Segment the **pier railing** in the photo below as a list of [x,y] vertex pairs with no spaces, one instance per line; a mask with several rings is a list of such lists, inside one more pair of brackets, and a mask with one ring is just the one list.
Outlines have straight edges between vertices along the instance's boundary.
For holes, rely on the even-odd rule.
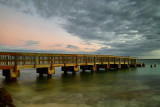
[[[43,65],[60,66],[68,66],[78,64],[76,65],[99,64],[136,64],[136,58],[134,57],[124,57],[120,56],[104,55],[91,55],[73,54],[52,54],[34,53],[22,53],[4,52],[0,52],[0,66],[11,66],[20,65],[18,66],[30,65],[34,65],[34,68],[39,65]],[[2,67],[0,69],[4,69]]]

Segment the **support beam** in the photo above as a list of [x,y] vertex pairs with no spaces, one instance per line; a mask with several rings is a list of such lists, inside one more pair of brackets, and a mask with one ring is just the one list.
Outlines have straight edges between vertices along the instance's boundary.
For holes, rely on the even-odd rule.
[[80,70],[81,68],[84,73],[85,71],[86,70],[91,70],[91,72],[94,72],[96,70],[96,66],[94,65],[82,65],[84,66],[80,66]]
[[137,63],[136,66],[138,67],[142,67],[142,64],[141,63]]
[[18,68],[16,72],[15,69],[7,69],[2,71],[2,75],[6,77],[6,80],[12,80],[14,81],[18,78],[16,77],[20,77],[20,68],[19,70]]
[[130,64],[130,67],[136,68],[137,67],[136,64]]
[[37,66],[37,60],[38,62],[37,56],[33,56],[35,57],[34,66],[35,69]]
[[119,69],[121,68],[121,64],[110,64],[110,68],[114,68]]
[[121,68],[130,68],[130,65],[128,64],[121,64]]
[[143,62],[142,67],[145,67],[145,64]]
[[49,66],[49,68],[47,67],[45,68],[37,68],[37,73],[39,73],[39,76],[42,77],[44,75],[42,74],[47,74],[47,77],[50,77],[48,78],[52,77],[52,74],[55,74],[55,68],[53,66],[52,70]]
[[65,75],[68,71],[73,72],[73,74],[74,74],[79,71],[79,66],[64,66],[66,67],[62,67],[61,70],[64,71]]
[[109,68],[110,70],[110,66],[107,64],[103,64],[105,65],[97,65],[96,67],[98,72],[99,70],[99,68],[104,68],[106,72]]

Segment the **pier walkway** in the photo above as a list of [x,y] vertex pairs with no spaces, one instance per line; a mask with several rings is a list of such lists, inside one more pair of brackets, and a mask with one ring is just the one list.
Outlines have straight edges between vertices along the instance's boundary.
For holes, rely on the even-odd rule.
[[75,73],[79,71],[79,69],[82,69],[82,71],[88,70],[92,70],[90,71],[93,72],[96,70],[99,70],[99,68],[103,68],[106,70],[111,69],[109,68],[114,68],[118,69],[123,68],[136,67],[136,58],[134,57],[113,56],[111,55],[94,55],[70,54],[53,54],[45,53],[47,54],[41,53],[27,53],[9,52],[0,52],[0,70],[2,70],[2,74],[6,77],[6,79],[16,80],[17,77],[20,77],[20,69],[29,68],[36,68],[37,72],[40,76],[44,74],[47,74],[48,77],[51,77],[55,72],[55,67],[61,67],[62,71],[63,71],[66,73],[68,71]]

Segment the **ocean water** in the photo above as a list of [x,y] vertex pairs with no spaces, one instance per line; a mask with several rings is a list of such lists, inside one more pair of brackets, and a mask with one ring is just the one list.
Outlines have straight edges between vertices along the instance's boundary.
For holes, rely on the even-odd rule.
[[[125,69],[118,69],[120,70],[112,69],[106,72],[102,69],[93,73],[86,71],[85,73],[79,72],[74,75],[71,73],[64,75],[60,68],[56,68],[56,74],[49,80],[45,75],[43,78],[39,78],[37,73],[35,69],[22,69],[20,78],[17,79],[17,82],[9,82],[5,81],[5,79],[1,74],[0,79],[0,86],[6,89],[13,97],[13,103],[18,107],[160,107],[160,60],[139,60],[136,62],[144,62],[146,65],[146,67],[141,67]],[[157,64],[157,67],[150,68],[150,64]]]

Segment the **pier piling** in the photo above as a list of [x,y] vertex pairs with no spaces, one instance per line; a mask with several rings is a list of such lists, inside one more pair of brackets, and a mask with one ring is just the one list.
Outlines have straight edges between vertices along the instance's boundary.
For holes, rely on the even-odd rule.
[[121,68],[130,68],[130,65],[128,64],[121,64]]
[[106,69],[105,70],[106,72],[109,68],[110,70],[110,65],[106,64],[102,65],[101,63],[101,65],[97,65],[97,70],[98,72],[100,68]]
[[55,69],[54,68],[52,69],[48,68],[50,67],[47,67],[43,68],[37,68],[37,73],[39,73],[39,76],[42,77],[44,73],[45,74],[47,75],[47,77],[51,77],[53,73],[54,74],[55,73]]
[[80,66],[80,70],[81,68],[84,73],[86,71],[84,70],[89,70],[93,73],[96,69],[96,66],[92,65],[82,65],[84,66]]

